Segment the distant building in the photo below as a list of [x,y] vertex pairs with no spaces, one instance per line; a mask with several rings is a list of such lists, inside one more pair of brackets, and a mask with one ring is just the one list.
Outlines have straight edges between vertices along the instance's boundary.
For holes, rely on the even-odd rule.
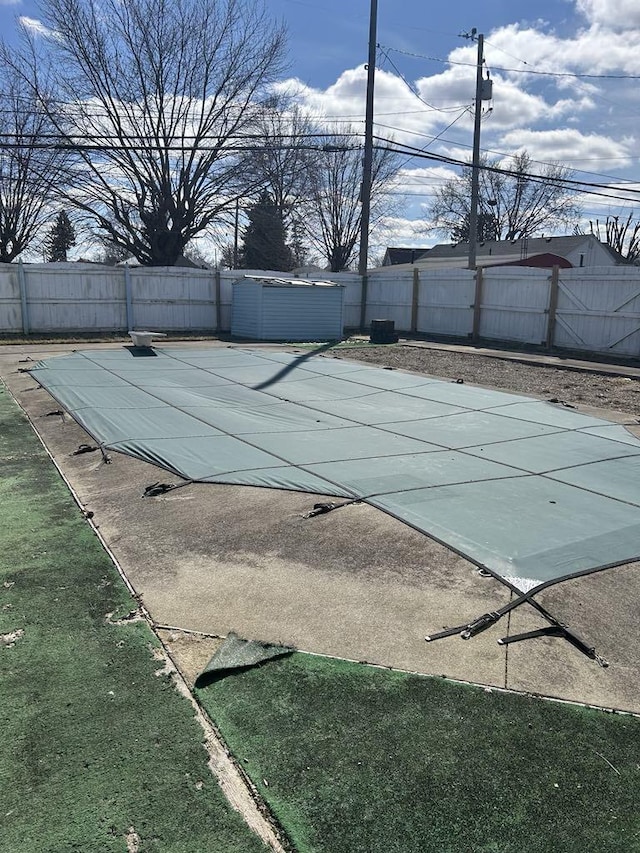
[[384,266],[412,263],[424,256],[431,249],[425,248],[410,248],[388,247],[385,253],[382,264]]
[[[529,238],[510,241],[482,241],[477,244],[476,263],[479,267],[503,265],[513,265],[550,268],[556,265],[564,268],[609,266],[624,263],[624,258],[608,246],[602,243],[592,234],[587,235]],[[406,267],[415,265],[422,269],[455,268],[463,268],[467,266],[469,249],[468,241],[454,244],[439,244],[427,250],[422,250],[424,254],[413,261],[407,260],[394,263]],[[385,259],[389,253],[396,250],[388,249]]]

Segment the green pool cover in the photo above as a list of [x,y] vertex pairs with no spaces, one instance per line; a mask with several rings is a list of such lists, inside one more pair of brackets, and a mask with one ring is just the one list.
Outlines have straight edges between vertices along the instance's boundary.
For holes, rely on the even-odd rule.
[[232,348],[156,349],[144,355],[133,349],[80,351],[38,363],[31,373],[105,449],[123,452],[155,464],[189,480],[270,487],[362,499],[453,548],[520,591],[640,557],[640,442],[622,426],[526,397],[318,356]]

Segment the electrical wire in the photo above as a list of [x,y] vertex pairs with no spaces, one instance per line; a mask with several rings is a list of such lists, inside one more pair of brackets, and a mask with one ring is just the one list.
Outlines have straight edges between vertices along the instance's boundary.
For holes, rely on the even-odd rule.
[[[637,196],[637,198],[611,194],[615,192],[620,192],[620,188],[589,182],[578,181],[570,178],[555,178],[551,181],[543,176],[528,173],[524,174],[517,171],[485,164],[480,167],[482,171],[487,171],[512,177],[525,179],[535,183],[553,183],[569,188],[575,187],[577,191],[590,195],[595,195],[613,200],[636,201],[640,198],[640,188],[637,189],[630,187],[621,191]],[[374,137],[380,144],[375,146],[382,150],[394,151],[400,154],[409,154],[418,159],[426,159],[457,166],[467,166],[471,164],[447,156],[424,152],[424,150],[404,145],[399,146],[392,140],[385,139],[381,137]],[[598,190],[609,190],[609,192],[602,192]]]
[[[158,151],[184,153],[188,148],[185,143],[181,145],[159,145],[153,143],[142,145],[123,145],[121,139],[117,139],[117,144],[80,143],[72,141],[60,142],[33,141],[21,142],[4,142],[1,147],[6,150],[37,149],[75,153],[90,152],[109,155],[120,152],[128,154],[137,153],[148,155]],[[640,188],[614,186],[569,178],[555,178],[551,181],[543,176],[528,173],[523,174],[514,170],[484,163],[481,170],[513,177],[519,177],[535,183],[554,183],[584,194],[598,196],[614,201],[637,202],[640,197]],[[468,162],[449,156],[426,151],[424,147],[420,148],[375,135],[375,148],[396,153],[408,159],[422,159],[457,167],[469,166]],[[278,148],[283,150],[299,149],[323,152],[334,151],[360,150],[362,145],[342,145],[332,144],[330,148],[325,145],[302,145],[297,141],[289,145],[279,143]],[[273,146],[246,144],[242,145],[227,145],[222,149],[225,154],[272,152]],[[220,151],[219,145],[215,141],[209,145],[199,144],[199,150],[203,153]],[[357,133],[337,135],[344,139],[361,139]],[[249,135],[248,139],[254,140],[257,135]],[[312,139],[316,134],[308,134]],[[291,134],[292,139],[298,138]]]
[[420,95],[413,87],[391,59],[382,47],[379,44],[377,47],[385,57],[396,73],[412,94],[422,103],[433,110],[438,110],[438,108],[428,102],[420,96]]
[[[579,79],[632,80],[640,80],[640,75],[591,74],[587,73],[562,72],[544,71],[529,69],[521,69],[507,68],[499,66],[494,66],[494,70],[511,73],[531,74],[535,75],[555,77],[569,77]],[[472,62],[466,62],[440,58],[416,53],[388,46],[381,46],[386,51],[391,51],[414,58],[417,58],[452,65],[476,68],[478,63]]]

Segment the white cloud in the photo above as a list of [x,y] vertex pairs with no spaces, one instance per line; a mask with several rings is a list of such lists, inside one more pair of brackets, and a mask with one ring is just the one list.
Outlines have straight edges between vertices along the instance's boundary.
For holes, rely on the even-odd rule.
[[[640,4],[635,0],[630,0],[637,9],[635,28],[628,18],[622,18],[624,29],[597,23],[581,28],[577,26],[571,37],[563,38],[542,22],[535,26],[525,26],[515,23],[498,28],[488,34],[485,43],[485,58],[489,69],[494,69],[492,76],[497,73],[506,74],[526,89],[537,84],[550,83],[567,86],[572,80],[566,77],[546,78],[535,72],[598,74],[609,73],[632,74],[640,73]],[[449,55],[450,60],[474,65],[476,60],[475,47],[464,46],[455,49]],[[591,86],[595,80],[581,80],[580,86]],[[498,69],[511,69],[507,73]],[[474,73],[470,67],[467,72]]]
[[353,69],[348,69],[343,72],[334,84],[323,90],[313,88],[294,78],[283,80],[275,87],[275,91],[292,94],[297,102],[313,115],[326,116],[332,119],[336,118],[346,122],[351,121],[355,122],[364,119],[364,102],[366,87],[366,72],[361,66]]
[[[587,181],[613,185],[612,175],[635,177],[640,150],[640,136],[636,131],[640,109],[640,88],[635,80],[622,78],[640,74],[640,0],[625,4],[625,0],[571,0],[575,9],[578,1],[584,16],[566,37],[545,21],[506,25],[486,34],[485,56],[493,83],[493,98],[482,121],[481,148],[492,159],[505,159],[525,149],[536,162],[566,164]],[[447,54],[452,64],[444,64],[436,74],[409,77],[424,103],[417,99],[403,80],[386,69],[376,71],[376,134],[464,162],[470,161],[473,124],[472,104],[475,90],[476,44],[466,43]],[[435,189],[460,170],[431,164],[427,160],[411,159],[398,177],[396,191],[407,199],[399,220],[391,225],[397,244],[416,245],[400,221],[420,217],[420,209],[427,210]],[[302,102],[316,113],[341,118],[363,128],[366,73],[362,66],[346,71],[326,90],[313,90],[299,83]],[[614,186],[606,198],[593,200],[617,204],[622,190]],[[616,22],[624,18],[626,30],[618,29]],[[577,75],[613,75],[622,79]],[[427,66],[418,64],[419,72]]]
[[30,34],[35,36],[50,37],[55,35],[54,31],[44,25],[40,20],[31,18],[26,16],[19,16],[18,21],[19,25],[25,29]]
[[640,27],[640,6],[636,0],[577,0],[577,8],[587,19],[591,24],[598,24],[614,29],[627,30],[634,27]]
[[631,165],[632,161],[628,148],[628,142],[615,140],[609,137],[591,132],[584,133],[574,128],[561,128],[541,131],[528,129],[513,130],[502,137],[501,144],[513,151],[527,150],[534,160],[546,162],[560,162],[572,168],[585,168],[589,170],[595,166],[598,172],[603,168],[612,168],[611,163],[617,168]]
[[434,245],[438,240],[437,234],[431,233],[424,219],[412,219],[400,217],[387,217],[379,225],[379,230],[373,232],[370,245],[372,254],[381,260],[385,250],[388,246],[403,247],[426,247]]
[[[398,76],[380,69],[376,74],[375,101],[376,134],[414,144],[418,138],[441,126],[443,114],[424,105]],[[363,66],[344,71],[335,82],[324,90],[314,89],[295,79],[284,80],[276,86],[276,91],[291,93],[306,112],[326,121],[330,126],[349,123],[360,129],[364,127],[365,94],[366,90],[366,73]]]
[[0,6],[5,6],[18,5],[23,1],[21,0],[0,0]]

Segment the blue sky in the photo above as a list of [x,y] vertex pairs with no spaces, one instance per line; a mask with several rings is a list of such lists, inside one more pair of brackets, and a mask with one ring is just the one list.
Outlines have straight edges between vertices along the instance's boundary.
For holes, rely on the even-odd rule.
[[[329,86],[344,69],[366,61],[367,55],[370,0],[270,0],[267,5],[273,14],[287,23],[290,35],[291,72],[311,86]],[[382,44],[415,52],[445,57],[460,41],[459,34],[474,27],[486,33],[505,24],[531,20],[531,2],[499,2],[487,0],[479,13],[478,5],[462,0],[451,3],[420,0],[378,0],[378,41]],[[536,4],[536,19],[553,20],[556,29],[570,31],[574,24],[573,4],[560,0],[545,0]]]
[[[593,218],[640,208],[626,188],[640,189],[640,2],[636,0],[543,0],[536,2],[489,0],[482,4],[459,0],[455,3],[408,0],[378,0],[378,73],[376,80],[376,134],[431,151],[465,160],[470,154],[476,46],[459,34],[474,27],[485,35],[485,59],[494,83],[494,98],[482,123],[482,148],[494,157],[505,157],[525,148],[538,163],[560,162],[574,169],[578,179],[616,187],[582,199],[585,226]],[[289,65],[283,83],[313,114],[325,116],[329,122],[350,122],[362,130],[370,0],[267,0],[268,11],[286,22],[289,33]],[[429,160],[408,160],[397,191],[405,196],[402,211],[389,223],[390,231],[382,242],[413,245],[432,242],[423,226],[433,191],[454,172]],[[0,0],[0,24],[7,40],[13,39],[16,15],[38,20],[37,4],[29,0]]]

